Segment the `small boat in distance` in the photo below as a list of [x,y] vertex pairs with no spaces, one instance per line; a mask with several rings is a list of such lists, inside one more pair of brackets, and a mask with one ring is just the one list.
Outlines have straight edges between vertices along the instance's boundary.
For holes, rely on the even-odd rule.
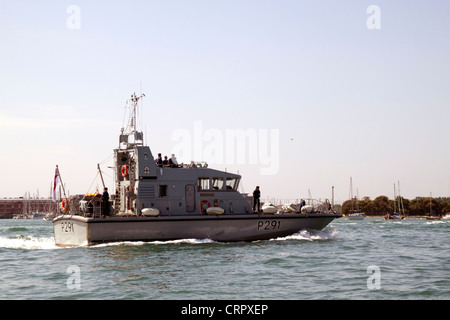
[[399,212],[394,212],[396,213],[388,213],[388,214],[384,216],[385,220],[404,220],[405,218],[406,217]]
[[361,212],[361,210],[352,210],[351,213],[348,214],[348,220],[364,220],[366,216],[365,217],[365,213]]
[[[285,214],[254,212],[250,201],[237,190],[242,176],[230,172],[211,169],[204,163],[193,163],[185,164],[171,163],[165,164],[159,156],[156,160],[149,147],[143,144],[143,134],[136,126],[136,111],[139,101],[144,95],[138,96],[132,94],[131,101],[130,119],[126,128],[122,128],[119,137],[119,145],[114,151],[114,188],[110,202],[97,193],[62,199],[61,205],[62,213],[53,220],[54,238],[57,246],[70,246],[89,245],[105,242],[136,241],[160,241],[182,239],[209,239],[221,242],[250,241],[263,240],[292,235],[303,229],[321,230],[340,215],[333,212],[323,213],[304,213],[300,212]],[[63,186],[58,166],[55,173],[55,186],[57,181]]]
[[[404,220],[405,218],[405,212],[403,203],[403,199],[400,195],[400,182],[398,182],[398,197],[396,194],[396,186],[394,182],[394,203],[393,201],[394,206],[393,213],[388,213],[384,216],[385,220]],[[396,211],[396,201],[398,205],[398,211]]]
[[432,195],[430,191],[430,210],[429,214],[426,218],[426,220],[432,220],[438,221],[436,220],[441,220],[442,216],[432,211]]

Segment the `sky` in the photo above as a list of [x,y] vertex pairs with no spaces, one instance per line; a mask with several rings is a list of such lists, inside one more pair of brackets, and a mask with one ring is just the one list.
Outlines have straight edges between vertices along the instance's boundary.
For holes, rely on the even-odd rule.
[[275,199],[330,198],[334,185],[335,201],[341,203],[349,198],[350,176],[353,182],[353,194],[373,199],[383,194],[393,199],[394,185],[400,183],[400,193],[409,200],[419,196],[449,197],[450,190],[450,1],[281,0],[252,0],[62,1],[0,0],[0,135],[1,157],[0,197],[21,197],[26,193],[48,198],[56,164],[69,194],[87,193],[102,185],[97,176],[97,163],[101,166],[107,185],[113,189],[111,158],[127,113],[126,101],[133,92],[145,94],[138,121],[153,155],[175,153],[182,162],[208,161],[209,167],[242,174],[240,191],[250,193],[259,184],[263,199]]

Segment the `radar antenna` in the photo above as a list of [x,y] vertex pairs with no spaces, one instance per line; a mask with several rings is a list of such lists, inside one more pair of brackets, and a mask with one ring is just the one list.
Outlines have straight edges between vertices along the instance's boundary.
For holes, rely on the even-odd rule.
[[141,98],[145,97],[145,94],[142,93],[140,96],[137,96],[136,93],[132,93],[131,98],[126,102],[131,104],[130,108],[130,112],[128,124],[125,131],[125,129],[121,127],[121,132],[119,140],[119,149],[122,144],[125,149],[131,147],[129,146],[143,145],[143,133],[137,130],[137,113],[138,103]]

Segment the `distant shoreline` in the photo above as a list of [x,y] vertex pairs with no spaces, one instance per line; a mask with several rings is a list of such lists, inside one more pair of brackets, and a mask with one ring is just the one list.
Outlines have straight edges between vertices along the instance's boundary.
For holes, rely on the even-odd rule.
[[[425,219],[430,216],[424,215],[417,216],[415,215],[413,216],[406,216],[404,217],[408,219],[411,218]],[[366,215],[365,218],[384,218],[384,215]],[[344,215],[341,217],[348,218],[348,215]]]

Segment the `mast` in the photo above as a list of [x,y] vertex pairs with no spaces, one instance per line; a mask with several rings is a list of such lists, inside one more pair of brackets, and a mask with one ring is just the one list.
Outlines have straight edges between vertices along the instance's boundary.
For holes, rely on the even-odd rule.
[[430,217],[432,213],[432,194],[430,191]]
[[105,185],[101,170],[100,169],[100,164],[97,164],[97,166],[100,176],[102,183],[104,189],[105,187]]
[[357,194],[355,198],[353,196],[353,190],[352,181],[352,177],[350,177],[350,189],[349,194],[350,192],[351,208],[351,213],[355,213],[354,205],[356,205],[356,209],[357,211],[359,210],[358,195],[358,188],[357,190]]
[[405,212],[403,203],[400,191],[400,181],[398,181],[398,186],[399,202],[399,210],[402,215],[402,211],[403,209],[403,215],[405,215],[404,211]]
[[351,203],[351,213],[353,213],[353,197],[352,182],[352,177],[350,177],[350,189],[349,191]]
[[332,201],[331,206],[332,204],[332,209],[334,212],[334,186],[332,186]]
[[136,214],[134,205],[136,198],[136,188],[137,152],[138,146],[144,146],[143,134],[139,129],[137,123],[137,118],[139,101],[146,95],[142,93],[139,97],[134,92],[126,103],[129,109],[129,118],[127,119],[126,126],[121,128],[121,132],[119,138],[119,145],[118,149],[115,149],[115,192],[116,196],[114,202],[114,210],[117,212],[127,212],[127,214]]
[[[137,113],[138,103],[141,98],[145,97],[145,93],[138,96],[133,92],[130,99],[126,103],[131,102],[131,107],[130,105],[131,110],[130,112],[129,121],[126,128],[121,128],[121,131],[119,143],[119,149],[121,143],[125,144],[124,149],[127,149],[134,146],[139,145],[143,145],[143,133],[137,130]],[[129,137],[133,137],[132,141],[130,141]]]
[[[59,180],[60,183],[59,184],[60,189],[62,187],[64,195],[64,198],[68,200],[67,197],[66,195],[66,191],[64,187],[64,183],[62,182],[61,173],[59,172],[58,165],[56,165],[56,170],[58,170]],[[67,212],[70,212],[70,206],[69,201],[67,201]],[[64,216],[64,213],[63,214]]]
[[394,209],[393,211],[395,215],[396,211],[396,204],[397,200],[396,193],[396,186],[394,182]]

